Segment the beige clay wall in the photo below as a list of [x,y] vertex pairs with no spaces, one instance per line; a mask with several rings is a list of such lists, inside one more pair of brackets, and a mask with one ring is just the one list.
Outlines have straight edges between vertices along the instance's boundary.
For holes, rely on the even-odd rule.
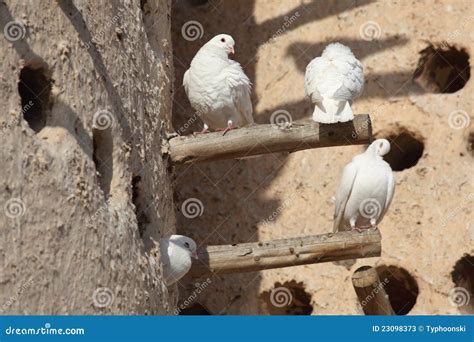
[[0,146],[0,208],[0,312],[7,314],[164,314],[172,309],[175,301],[174,290],[166,291],[162,284],[155,240],[176,230],[172,196],[167,162],[162,159],[160,150],[162,134],[170,120],[173,71],[169,22],[170,6],[169,1],[150,0],[146,1],[0,1],[0,30],[8,28],[8,32],[0,36]]

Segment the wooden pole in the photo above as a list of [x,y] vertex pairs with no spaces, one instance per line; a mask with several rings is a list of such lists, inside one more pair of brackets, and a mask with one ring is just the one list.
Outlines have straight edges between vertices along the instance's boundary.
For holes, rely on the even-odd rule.
[[354,120],[346,123],[328,124],[319,124],[313,121],[295,122],[288,127],[268,124],[262,124],[236,129],[228,132],[223,136],[222,132],[216,132],[195,136],[182,136],[170,139],[167,147],[172,163],[177,164],[200,162],[224,159],[232,159],[277,152],[292,152],[306,149],[346,145],[367,144],[372,140],[372,133],[370,117],[366,114],[355,115]]
[[395,315],[386,292],[384,288],[387,284],[385,282],[381,282],[375,269],[368,266],[363,266],[355,271],[352,277],[353,286],[363,310],[366,315]]
[[228,245],[209,246],[198,249],[198,259],[193,261],[193,265],[190,272],[194,277],[214,273],[239,273],[256,271],[268,269],[349,259],[381,256],[381,237],[378,230],[368,230],[362,233],[356,232],[341,232],[271,241]]

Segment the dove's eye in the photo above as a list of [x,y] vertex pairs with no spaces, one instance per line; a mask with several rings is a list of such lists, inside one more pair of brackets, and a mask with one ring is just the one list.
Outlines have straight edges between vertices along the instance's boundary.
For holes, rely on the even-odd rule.
[[186,248],[189,248],[190,246],[188,242],[185,242],[184,245]]
[[225,42],[225,38],[221,38],[221,42]]

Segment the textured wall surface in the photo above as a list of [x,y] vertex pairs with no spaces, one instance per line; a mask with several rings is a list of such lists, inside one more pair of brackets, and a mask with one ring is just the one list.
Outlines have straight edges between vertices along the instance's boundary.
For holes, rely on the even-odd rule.
[[0,27],[3,34],[0,38],[0,125],[0,189],[0,311],[9,314],[82,314],[88,313],[163,314],[172,308],[174,295],[163,288],[155,240],[176,230],[167,162],[161,158],[161,137],[171,118],[173,67],[170,36],[170,2],[165,0],[131,1],[70,1],[0,1]]
[[[326,314],[357,314],[361,312],[350,279],[354,271],[361,265],[377,266],[382,279],[388,278],[387,290],[400,313],[421,314],[456,314],[460,312],[474,312],[473,300],[462,301],[465,292],[472,298],[474,258],[467,258],[455,267],[464,254],[473,254],[474,229],[473,212],[474,191],[473,118],[472,96],[474,84],[469,78],[473,62],[466,66],[461,55],[473,56],[472,1],[419,1],[407,3],[396,1],[219,1],[191,1],[181,0],[173,7],[172,23],[176,84],[173,124],[176,130],[186,125],[193,113],[182,88],[182,76],[199,47],[216,34],[229,33],[236,39],[236,54],[232,58],[240,62],[253,84],[254,117],[258,123],[268,123],[273,112],[285,109],[293,120],[310,118],[312,107],[304,97],[303,81],[305,68],[311,59],[319,55],[327,44],[337,41],[348,45],[364,64],[366,79],[364,94],[354,102],[354,112],[371,114],[375,135],[392,139],[391,163],[400,170],[395,172],[397,186],[393,202],[380,227],[383,241],[381,258],[362,259],[349,268],[331,263],[272,270],[256,273],[210,277],[212,284],[195,299],[213,314],[301,313]],[[342,169],[363,147],[346,147],[302,151],[290,155],[278,154],[252,159],[201,164],[176,170],[175,176],[178,205],[190,198],[200,199],[204,209],[201,216],[192,219],[178,213],[178,230],[195,238],[198,244],[220,244],[257,241],[331,232],[334,198]],[[424,77],[436,76],[429,87],[420,80],[412,81],[413,74],[430,42],[452,52],[431,54],[438,59]],[[279,287],[288,288],[293,299],[280,307],[273,305],[269,299],[272,290]],[[196,284],[194,280],[184,285],[182,298],[186,299]],[[466,86],[452,93],[453,86],[467,80]],[[453,292],[455,287],[464,287],[457,298]],[[190,130],[201,130],[201,122],[196,122]],[[451,83],[453,66],[456,73]]]

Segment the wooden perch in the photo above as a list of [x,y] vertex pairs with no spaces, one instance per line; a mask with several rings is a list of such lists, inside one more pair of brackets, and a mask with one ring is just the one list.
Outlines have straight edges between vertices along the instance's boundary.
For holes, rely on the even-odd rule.
[[230,159],[277,152],[292,152],[305,149],[347,145],[366,144],[372,140],[371,118],[367,114],[355,115],[354,120],[346,123],[328,124],[319,124],[313,121],[294,122],[288,127],[266,124],[260,124],[229,131],[223,137],[222,132],[217,132],[194,136],[183,136],[172,138],[169,142],[169,154],[173,163],[178,164],[225,159]]
[[366,315],[395,315],[384,288],[387,284],[380,282],[377,272],[374,268],[367,266],[363,266],[355,271],[352,277],[352,283],[362,308]]
[[198,250],[198,259],[193,261],[193,265],[190,272],[194,277],[212,273],[236,273],[249,272],[269,269],[350,259],[381,256],[381,237],[378,230],[369,230],[364,232],[342,232],[262,242],[229,245],[209,246]]

